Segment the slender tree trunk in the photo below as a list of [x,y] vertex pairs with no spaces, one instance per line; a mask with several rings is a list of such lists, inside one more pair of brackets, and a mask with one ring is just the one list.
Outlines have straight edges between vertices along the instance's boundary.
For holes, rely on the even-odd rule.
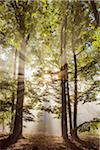
[[[12,134],[13,133],[14,121],[14,111],[15,97],[15,92],[13,90],[12,96],[12,100],[11,113],[11,120],[10,133]],[[17,61],[17,48],[15,51],[14,61],[14,65],[13,78],[14,82],[16,79],[16,73],[17,67],[16,69]]]
[[62,135],[65,140],[68,136],[67,135],[67,119],[66,106],[66,100],[65,87],[65,82],[63,81],[61,82],[62,90]]
[[75,53],[75,48],[76,44],[75,35],[76,37],[74,27],[73,25],[72,30],[72,49],[73,53],[74,67],[74,112],[73,116],[74,114],[73,118],[73,122],[74,126],[72,132],[72,136],[77,137],[77,102],[78,104],[77,99],[77,91],[78,93],[77,87],[78,83],[77,82],[77,57]]
[[22,135],[22,131],[23,123],[22,125],[23,115],[23,108],[24,92],[24,87],[25,89],[24,84],[24,78],[25,62],[25,52],[26,44],[24,39],[21,46],[21,51],[19,53],[19,61],[18,76],[17,91],[17,98],[16,107],[16,111],[14,124],[13,135],[14,133],[15,137],[20,138]]
[[[62,123],[62,135],[65,140],[68,136],[67,133],[68,128],[67,130],[67,117],[66,104],[66,98],[65,85],[65,79],[62,79],[61,82],[61,86],[62,94],[61,92],[62,96],[62,121],[61,119]],[[62,69],[63,69],[63,68],[62,67]]]
[[75,135],[77,138],[77,129],[76,131],[77,125],[77,60],[75,52],[73,53],[74,57],[74,127],[75,131],[74,129]]
[[72,119],[71,106],[70,96],[69,89],[69,82],[68,69],[68,64],[66,62],[66,66],[67,70],[66,68],[67,71],[66,76],[67,80],[66,78],[67,86],[67,92],[68,104],[68,108],[69,116],[69,120],[70,132],[71,134],[72,126]]
[[2,131],[4,134],[5,130],[5,122],[4,117],[4,113],[3,111],[2,120]]
[[90,0],[91,5],[93,10],[94,16],[98,27],[99,25],[100,27],[100,15],[98,11],[95,3],[94,0]]
[[62,24],[61,35],[61,75],[62,73],[61,82],[61,92],[62,98],[61,96],[62,100],[62,114],[61,121],[62,131],[62,135],[64,139],[68,138],[68,133],[67,135],[68,130],[67,125],[67,115],[66,100],[66,92],[65,88],[66,78],[66,55],[65,51],[66,41],[66,35],[65,24],[66,26],[65,22],[65,20],[63,26]]
[[[67,36],[67,15],[65,15],[64,28],[64,47],[65,55],[64,53],[65,57],[65,77],[66,83],[67,93],[67,97],[68,107],[69,121],[70,132],[71,134],[72,126],[72,120],[71,107],[70,95],[69,90],[69,82],[68,69],[67,55],[66,50]],[[66,8],[68,8],[69,4],[69,1],[65,1]]]
[[[64,96],[62,96],[62,99],[65,98],[64,100],[66,104],[66,97],[68,101],[68,106],[69,120],[70,132],[71,134],[72,126],[72,118],[71,109],[70,98],[69,89],[69,85],[68,70],[67,56],[66,49],[67,35],[67,17],[65,14],[64,24],[63,22],[61,33],[61,53],[62,59],[61,57],[62,61],[62,67],[61,72],[63,72],[62,75],[63,73],[62,80],[63,78],[62,87],[63,85],[65,89],[64,90],[65,93],[62,92]],[[67,108],[63,111],[65,111],[66,117],[66,132],[68,132],[67,121],[68,123],[67,118]],[[66,87],[67,89],[67,98],[66,95]],[[63,103],[64,103],[63,101],[62,105]],[[63,105],[62,106],[63,109]],[[63,122],[62,124],[64,124]],[[63,130],[62,131],[63,133]],[[68,138],[68,135],[67,136]]]

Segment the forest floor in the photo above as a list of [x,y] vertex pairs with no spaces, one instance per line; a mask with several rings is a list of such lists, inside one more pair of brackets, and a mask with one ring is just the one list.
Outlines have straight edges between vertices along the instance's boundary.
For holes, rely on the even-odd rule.
[[[49,136],[40,134],[38,135],[34,135],[30,137],[29,136],[25,136],[25,138],[23,138],[17,141],[18,142],[12,145],[8,148],[5,150],[99,150],[100,146],[99,144],[100,140],[98,137],[92,136],[85,136],[81,135],[81,140],[82,140],[86,141],[82,143],[78,141],[74,140],[69,140],[71,141],[67,140],[66,143],[61,137],[55,136]],[[94,148],[92,148],[92,145],[95,144]],[[0,136],[0,139],[4,137],[2,136]],[[88,148],[87,146],[86,142],[87,144],[88,142]]]

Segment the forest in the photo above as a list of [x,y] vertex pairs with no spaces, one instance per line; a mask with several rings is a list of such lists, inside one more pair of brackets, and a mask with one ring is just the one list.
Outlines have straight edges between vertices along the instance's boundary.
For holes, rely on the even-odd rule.
[[99,150],[100,146],[100,103],[99,99],[100,95],[99,93],[100,73],[99,69],[100,63],[100,0],[0,0],[0,150]]

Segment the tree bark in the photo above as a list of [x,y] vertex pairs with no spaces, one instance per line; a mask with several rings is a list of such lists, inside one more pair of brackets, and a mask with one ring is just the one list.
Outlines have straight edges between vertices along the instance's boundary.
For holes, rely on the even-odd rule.
[[3,111],[2,118],[2,130],[3,134],[5,130],[5,121],[4,117],[4,113]]
[[69,116],[69,120],[70,132],[71,134],[72,126],[72,119],[71,106],[70,96],[69,89],[69,82],[68,69],[68,64],[66,62],[66,72],[67,70],[66,75],[67,88],[67,92],[68,104],[68,108]]
[[[10,133],[13,133],[14,121],[14,112],[15,98],[15,92],[13,90],[12,96],[12,100],[11,113],[11,122],[10,129]],[[13,78],[14,82],[16,79],[16,73],[17,67],[16,69],[17,61],[17,48],[15,51],[14,61],[14,65]]]
[[26,43],[24,39],[22,42],[21,49],[21,51],[19,51],[19,61],[18,76],[17,91],[17,98],[16,107],[16,111],[14,125],[13,134],[19,138],[22,136],[22,128],[23,124],[22,126],[23,112],[23,108],[24,92],[24,87],[25,89],[24,84],[24,78],[25,62],[25,55]]
[[64,139],[68,138],[68,133],[67,135],[68,130],[67,125],[67,115],[66,100],[66,92],[65,88],[66,78],[66,55],[65,51],[66,43],[66,32],[65,28],[66,22],[65,24],[66,19],[65,18],[64,23],[62,26],[61,31],[61,75],[62,73],[61,80],[61,93],[62,105],[62,109],[61,122],[62,132],[62,136]]
[[68,136],[67,133],[67,119],[66,106],[66,101],[65,88],[65,83],[63,80],[61,84],[62,88],[62,135],[65,140]]
[[[68,136],[67,133],[68,128],[67,130],[67,117],[66,104],[66,98],[65,85],[65,79],[62,79],[61,82],[61,86],[62,94],[61,92],[62,96],[62,121],[61,119],[62,123],[62,136],[65,140]],[[63,68],[62,66],[62,68],[61,71]]]
[[73,55],[74,59],[74,133],[77,138],[77,128],[76,130],[77,126],[77,60],[75,52],[73,53],[74,57]]
[[[69,89],[69,85],[68,70],[67,56],[66,49],[67,35],[67,16],[65,15],[64,21],[61,32],[61,49],[62,63],[62,67],[61,71],[63,75],[62,78],[64,80],[62,84],[64,84],[65,91],[64,96],[65,94],[65,100],[63,101],[66,101],[66,97],[68,102],[68,106],[69,120],[70,132],[71,134],[72,126],[72,117],[71,110],[71,106],[70,102],[71,104],[70,99]],[[67,109],[66,107],[66,111],[65,114],[66,112],[66,116],[67,118]],[[66,127],[67,125],[67,121],[68,123],[67,119],[66,117]],[[66,95],[66,87],[67,89],[67,98]],[[66,129],[68,133],[68,128],[67,126]],[[67,136],[68,138],[68,135]]]
[[[67,59],[68,61],[67,56],[66,50],[67,36],[67,15],[65,15],[64,26],[64,48],[65,54],[64,52],[65,58],[65,75],[66,87],[64,88],[67,88],[67,97],[68,107],[69,121],[70,132],[71,134],[72,126],[72,119],[71,108],[71,104],[69,90],[69,82],[68,69],[68,63]],[[69,1],[67,2],[66,0],[65,3],[67,9],[69,5]]]

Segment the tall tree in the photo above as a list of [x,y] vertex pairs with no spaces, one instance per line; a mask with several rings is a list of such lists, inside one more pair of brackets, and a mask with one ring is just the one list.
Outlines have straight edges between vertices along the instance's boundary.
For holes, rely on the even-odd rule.
[[[68,55],[67,57],[68,51],[68,46],[67,48],[66,52],[67,50],[66,57],[66,82],[67,96],[68,106],[69,120],[70,134],[72,130],[72,118],[71,105],[70,93],[69,84],[69,72],[68,59]],[[69,7],[67,7],[71,4],[68,2],[66,2],[66,8],[68,11]],[[67,31],[68,27],[67,29],[67,24],[65,24],[66,28],[65,26],[65,33],[69,33]],[[66,20],[68,15],[66,11],[66,13],[65,18]],[[66,44],[68,40],[68,36],[67,34],[67,39],[65,37],[65,40],[67,40],[66,43],[64,44]],[[68,22],[68,21],[67,20],[67,22]]]
[[[11,11],[12,15],[13,15],[12,19],[13,21],[13,16],[16,25],[16,30],[15,35],[16,33],[18,34],[14,36],[18,36],[17,38],[21,39],[19,41],[20,48],[19,52],[19,56],[18,65],[19,63],[18,71],[18,75],[17,92],[17,96],[16,109],[14,125],[13,132],[8,138],[1,141],[1,148],[2,148],[6,147],[12,143],[16,142],[21,136],[22,138],[22,134],[23,118],[23,109],[24,95],[24,91],[25,87],[24,84],[24,80],[25,72],[24,74],[25,68],[25,62],[26,50],[26,46],[29,40],[31,31],[33,30],[33,21],[31,15],[32,17],[33,7],[31,2],[31,0],[29,4],[28,1],[19,1],[13,0],[15,1],[10,1],[7,3],[5,2],[6,7],[7,5],[8,12]],[[31,25],[27,23],[29,23],[28,21],[26,24],[26,20],[29,19],[30,17]],[[27,11],[29,11],[29,13],[27,16]]]
[[77,129],[76,131],[77,123],[77,91],[78,93],[77,88],[77,83],[78,85],[77,80],[77,58],[75,52],[76,51],[73,51],[74,63],[74,126],[75,132],[75,136],[77,136]]
[[66,69],[67,67],[66,71],[67,70],[66,74],[66,78],[67,88],[67,93],[68,105],[69,119],[70,133],[72,132],[72,118],[71,105],[70,93],[69,84],[69,78],[68,67],[68,63],[66,63]]
[[62,115],[61,119],[62,129],[62,135],[64,139],[67,138],[68,138],[68,133],[67,135],[68,130],[67,125],[67,110],[66,105],[67,107],[66,100],[66,91],[65,87],[66,79],[66,68],[67,70],[66,61],[66,54],[65,50],[66,46],[66,24],[67,22],[66,17],[62,25],[61,32],[61,75],[62,73],[61,80],[61,92],[62,106]]
[[73,75],[74,80],[74,99],[73,97],[74,101],[74,106],[73,121],[73,128],[74,130],[72,132],[72,136],[78,137],[77,136],[77,115],[78,99],[78,72],[77,55],[76,50],[78,49],[79,45],[78,45],[79,43],[78,38],[80,34],[80,31],[78,30],[77,32],[77,28],[79,29],[81,27],[81,18],[82,20],[80,13],[81,13],[81,9],[82,9],[81,7],[79,11],[80,3],[81,2],[73,2],[71,6],[72,20],[72,29],[71,27],[72,31],[71,31],[72,33],[71,42],[73,57],[74,72],[73,70],[74,74],[73,72],[74,76]]
[[[18,27],[20,38],[21,36],[21,47],[20,45],[21,50],[19,52],[19,60],[18,65],[19,63],[18,71],[18,75],[17,92],[17,97],[16,108],[15,119],[14,124],[13,135],[15,139],[15,140],[21,137],[22,135],[22,129],[23,123],[22,125],[23,113],[23,109],[24,93],[24,76],[25,66],[26,44],[28,40],[29,36],[28,34],[25,38],[25,30],[26,32],[25,23],[25,13],[27,6],[27,2],[25,3],[20,3],[19,1],[18,5],[16,1],[11,1],[11,5],[14,11],[16,20],[18,24],[19,27]],[[22,8],[22,12],[21,10]]]
[[22,137],[22,130],[23,122],[22,124],[23,114],[23,109],[24,93],[24,87],[25,89],[24,82],[24,78],[25,62],[25,58],[24,54],[25,56],[24,52],[26,47],[26,44],[24,40],[23,41],[23,42],[21,46],[21,51],[19,53],[19,64],[18,73],[18,77],[17,92],[17,98],[16,107],[16,111],[14,124],[13,135],[14,133],[14,138],[17,137],[17,138]]
[[[16,95],[15,97],[15,91],[13,90],[12,96],[12,100],[11,113],[11,119],[10,132],[11,134],[13,132],[14,122],[14,111],[15,99]],[[13,74],[13,79],[15,82],[16,78],[17,64],[17,49],[15,49],[14,56],[14,61]]]

